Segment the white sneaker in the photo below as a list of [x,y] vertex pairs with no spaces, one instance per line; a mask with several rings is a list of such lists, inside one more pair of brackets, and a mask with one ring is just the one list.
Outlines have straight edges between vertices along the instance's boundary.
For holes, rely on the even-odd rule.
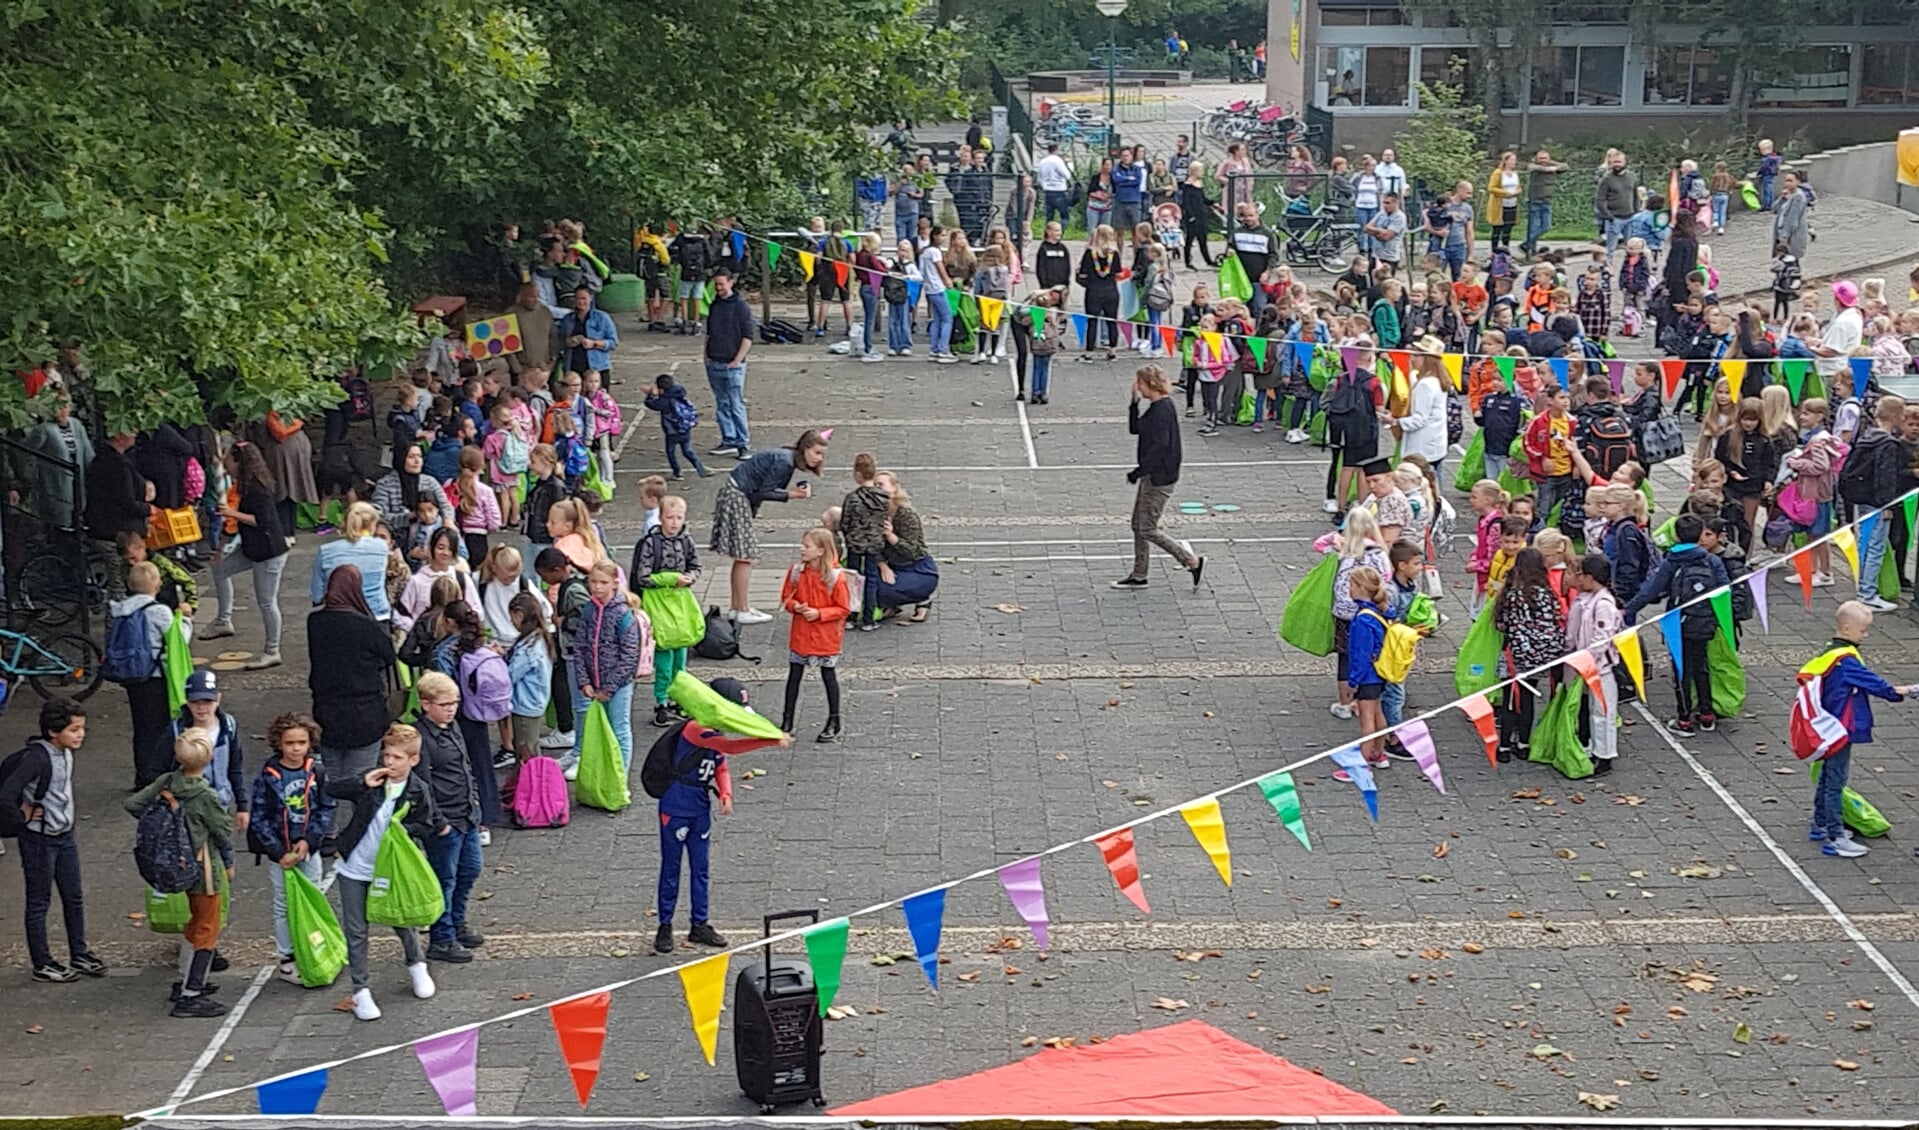
[[1191,541],[1182,539],[1178,541],[1179,545],[1189,557],[1197,557]]
[[758,624],[770,622],[773,618],[770,614],[751,608],[733,611],[729,616],[738,624]]
[[1830,574],[1818,572],[1814,572],[1810,581],[1811,587],[1818,588],[1831,587],[1834,583],[1833,578]]
[[970,360],[970,364],[977,365],[983,363],[986,359],[985,354],[975,353]]
[[356,1019],[363,1021],[372,1021],[380,1019],[382,1014],[369,989],[362,988],[355,991],[352,996],[352,1012]]
[[1899,609],[1900,605],[1896,602],[1887,600],[1879,595],[1866,598],[1861,598],[1860,602],[1877,611],[1893,611]]
[[1322,504],[1322,511],[1330,515],[1336,515],[1340,513],[1339,505],[1331,498],[1324,500]]
[[542,738],[539,744],[541,749],[560,750],[572,748],[576,742],[576,737],[573,731],[549,733]]
[[298,986],[303,986],[303,982],[299,973],[296,963],[289,961],[283,961],[278,964],[277,975],[281,981]]
[[413,993],[417,999],[429,999],[435,995],[436,986],[424,961],[407,967]]
[[860,359],[862,363],[880,363],[884,361],[884,357],[880,354],[874,353],[867,353],[862,355]]
[[1350,720],[1355,717],[1355,710],[1350,706],[1339,702],[1335,702],[1329,705],[1329,712],[1335,717],[1346,720]]
[[1296,428],[1290,430],[1286,436],[1287,443],[1297,444],[1305,442],[1309,437],[1308,433],[1303,429]]
[[243,669],[251,671],[260,670],[281,666],[283,662],[281,654],[277,651],[265,653],[243,663]]
[[480,843],[483,847],[491,845],[491,837],[489,828],[483,827],[479,831],[479,837]]
[[563,776],[566,781],[577,781],[579,772],[579,765],[576,763],[564,767],[563,772]]
[[899,350],[897,355],[904,356],[911,356],[913,352],[911,347],[907,347]]
[[1822,854],[1844,858],[1859,858],[1869,853],[1869,847],[1858,842],[1848,832],[1835,840],[1830,840],[1821,848]]

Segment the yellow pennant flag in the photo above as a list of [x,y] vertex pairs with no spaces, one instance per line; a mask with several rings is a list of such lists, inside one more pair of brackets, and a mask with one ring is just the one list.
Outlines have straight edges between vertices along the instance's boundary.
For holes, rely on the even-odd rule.
[[1445,370],[1449,375],[1456,391],[1463,391],[1464,387],[1463,380],[1464,359],[1462,355],[1454,353],[1447,353],[1442,356],[1442,363]]
[[1640,699],[1645,700],[1644,665],[1643,653],[1636,629],[1629,629],[1619,633],[1612,638],[1612,642],[1631,676]]
[[982,327],[989,332],[996,332],[999,328],[1002,313],[1005,303],[1002,299],[984,296],[979,296],[978,303]]
[[1721,375],[1727,379],[1732,390],[1732,394],[1736,401],[1747,369],[1747,361],[1743,359],[1726,359],[1721,361],[1720,366]]
[[678,970],[695,1032],[709,1066],[714,1065],[720,1014],[723,1001],[728,970],[729,954],[719,953]]
[[1857,536],[1854,528],[1848,526],[1835,531],[1832,536],[1832,544],[1838,547],[1845,557],[1857,582],[1860,568]]
[[796,254],[806,279],[810,281],[814,275],[815,255],[806,251],[798,251]]
[[1202,331],[1201,336],[1205,341],[1213,357],[1218,358],[1223,354],[1223,336],[1220,332],[1208,331]]
[[1218,873],[1227,886],[1231,885],[1231,873],[1230,852],[1227,843],[1221,810],[1217,799],[1208,799],[1187,804],[1179,810],[1199,844],[1209,855]]

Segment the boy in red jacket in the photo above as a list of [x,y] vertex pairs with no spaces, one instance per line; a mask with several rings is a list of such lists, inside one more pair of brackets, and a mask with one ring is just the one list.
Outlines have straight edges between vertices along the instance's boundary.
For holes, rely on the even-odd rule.
[[1570,394],[1565,388],[1552,388],[1543,395],[1544,411],[1533,419],[1524,432],[1522,448],[1527,460],[1529,474],[1537,484],[1537,513],[1549,523],[1553,521],[1552,512],[1556,504],[1573,498],[1578,486],[1574,475],[1572,433],[1573,422],[1570,415]]

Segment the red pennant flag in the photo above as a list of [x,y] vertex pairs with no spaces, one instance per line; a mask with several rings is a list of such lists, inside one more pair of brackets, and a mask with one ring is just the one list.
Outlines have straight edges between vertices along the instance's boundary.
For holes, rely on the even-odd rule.
[[1497,767],[1497,732],[1492,707],[1483,694],[1477,694],[1461,701],[1460,707],[1472,721],[1484,744],[1489,762]]
[[1801,550],[1790,557],[1799,580],[1807,610],[1810,611],[1812,606],[1813,572],[1810,550]]
[[1567,656],[1567,663],[1578,671],[1597,701],[1601,712],[1605,712],[1608,708],[1597,665],[1592,655],[1586,651],[1578,651]]
[[1171,325],[1162,325],[1159,330],[1166,351],[1169,356],[1177,355],[1178,351],[1177,331]]
[[601,1070],[603,1047],[607,1033],[607,1019],[610,1003],[610,992],[600,992],[588,996],[560,1002],[550,1006],[548,1010],[562,1054],[569,1068],[580,1104],[584,1109]]
[[1685,362],[1678,359],[1666,359],[1661,361],[1661,366],[1663,377],[1663,398],[1670,400],[1677,394],[1684,371]]
[[837,285],[842,288],[846,288],[849,272],[849,264],[842,262],[834,262],[833,267]]
[[1151,913],[1141,885],[1133,832],[1129,827],[1094,841],[1121,892],[1144,913]]
[[1410,375],[1410,352],[1403,350],[1389,351],[1388,356],[1391,363],[1399,372]]

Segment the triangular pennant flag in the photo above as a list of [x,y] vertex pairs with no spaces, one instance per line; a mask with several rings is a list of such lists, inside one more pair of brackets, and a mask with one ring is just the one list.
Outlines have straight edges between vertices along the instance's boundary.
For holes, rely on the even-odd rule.
[[1025,307],[1026,312],[1032,327],[1033,336],[1038,337],[1043,336],[1048,309],[1043,306],[1034,305]]
[[448,1116],[458,1118],[476,1116],[479,1025],[471,1025],[414,1042],[412,1046],[428,1080],[438,1095]]
[[1162,325],[1159,330],[1165,352],[1170,357],[1178,353],[1178,334],[1174,327],[1167,325]]
[[1230,850],[1227,843],[1221,810],[1217,799],[1209,798],[1184,805],[1179,810],[1195,838],[1210,857],[1218,873],[1227,886],[1231,886]]
[[946,887],[908,897],[902,903],[902,910],[915,946],[916,958],[933,988],[937,990],[938,951],[943,921]]
[[320,1068],[297,1075],[260,1084],[255,1087],[259,1113],[263,1115],[310,1115],[315,1113],[328,1081],[327,1068]]
[[1049,918],[1045,904],[1041,872],[1041,860],[1039,856],[1033,856],[1001,867],[997,872],[999,880],[1009,899],[1028,927],[1041,951],[1047,950]]
[[1610,385],[1615,393],[1623,391],[1625,375],[1625,361],[1620,359],[1613,359],[1605,361]]
[[722,952],[678,969],[691,1021],[708,1066],[714,1065],[721,1008],[723,1003],[730,955]]
[[568,1066],[580,1105],[585,1108],[601,1070],[611,996],[605,991],[552,1004],[548,1009],[562,1056]]
[[1852,527],[1842,527],[1831,535],[1831,544],[1839,548],[1851,568],[1855,581],[1860,578],[1860,569],[1858,545],[1859,541]]
[[1095,840],[1095,845],[1121,893],[1144,913],[1151,913],[1141,885],[1133,831],[1128,827]]
[[1202,331],[1201,336],[1212,356],[1217,359],[1223,354],[1223,335],[1215,331]]
[[1665,359],[1660,362],[1662,375],[1662,395],[1664,399],[1669,400],[1676,396],[1684,373],[1684,361],[1677,359]]
[[1862,392],[1867,388],[1871,379],[1873,362],[1871,357],[1850,357],[1849,362],[1853,389],[1857,392]]
[[1411,361],[1409,352],[1404,350],[1394,350],[1387,353],[1390,362],[1400,374],[1410,374]]
[[1801,359],[1778,362],[1778,366],[1784,378],[1794,405],[1802,400],[1803,387],[1810,364],[1809,361]]
[[1735,634],[1731,595],[1729,588],[1722,588],[1708,596],[1708,603],[1712,610],[1726,639],[1728,646],[1736,649],[1737,645]]
[[1761,623],[1763,632],[1769,635],[1769,621],[1767,579],[1767,570],[1761,569],[1748,575],[1746,581],[1751,593],[1756,613]]
[[1296,367],[1303,373],[1309,369],[1312,361],[1315,346],[1312,342],[1295,341],[1291,343]]
[[1633,681],[1639,697],[1643,702],[1645,696],[1645,679],[1643,654],[1639,637],[1636,630],[1629,628],[1615,635],[1611,640]]
[[1070,323],[1083,349],[1087,345],[1088,320],[1086,315],[1079,313],[1072,313],[1069,315]]
[[1340,346],[1339,352],[1343,369],[1349,375],[1355,372],[1358,365],[1360,352],[1358,348],[1353,346]]
[[1566,658],[1568,664],[1578,672],[1592,693],[1602,712],[1608,709],[1606,699],[1596,661],[1590,652],[1582,650],[1570,653]]
[[804,250],[796,251],[796,256],[805,277],[809,281],[813,278],[815,267],[815,254]]
[[1131,348],[1134,344],[1134,323],[1124,319],[1117,321],[1121,337],[1126,347]]
[[831,427],[820,429],[820,438],[826,441],[830,441],[832,434],[835,429]]
[[1265,368],[1269,344],[1268,339],[1261,337],[1247,337],[1246,343],[1256,362],[1261,369]]
[[966,293],[958,287],[950,287],[946,289],[945,294],[949,308],[954,311],[956,316],[961,308]]
[[1295,783],[1290,773],[1285,771],[1279,771],[1258,779],[1257,783],[1263,794],[1284,824],[1306,850],[1311,851],[1312,847],[1305,825]]
[[918,305],[923,288],[922,280],[908,279],[907,284],[907,294],[909,311]]
[[1442,356],[1442,364],[1451,379],[1452,385],[1455,391],[1462,391],[1464,387],[1464,359],[1462,355],[1455,353],[1447,353]]
[[1919,531],[1919,493],[1908,493],[1902,501],[1902,509],[1905,517],[1908,530]]
[[769,241],[766,245],[767,262],[769,269],[776,267],[784,249],[781,244]]
[[1658,618],[1658,625],[1669,651],[1675,670],[1682,679],[1684,677],[1682,637],[1681,632],[1681,609],[1672,609]]
[[1810,612],[1812,605],[1813,579],[1814,573],[1810,549],[1803,549],[1791,556],[1792,563],[1799,580],[1806,608]]
[[743,232],[733,231],[730,242],[734,259],[739,262],[744,262],[746,249],[746,237]]
[[998,332],[1002,313],[1005,303],[1002,299],[984,296],[978,299],[982,326],[989,332]]
[[819,1014],[824,1018],[841,984],[849,931],[849,921],[845,916],[807,927],[802,934],[817,994]]
[[1548,357],[1548,364],[1555,377],[1560,388],[1564,389],[1569,387],[1569,360],[1563,357]]
[[849,273],[849,264],[835,260],[832,264],[836,285],[843,289],[847,284]]
[[1376,823],[1378,814],[1377,787],[1370,766],[1356,744],[1333,751],[1331,755],[1333,761],[1348,774],[1352,784],[1359,789],[1372,819]]
[[1414,720],[1404,724],[1398,731],[1400,743],[1412,756],[1415,762],[1440,794],[1446,793],[1442,772],[1437,760],[1436,749],[1428,727],[1423,720]]
[[1459,701],[1459,707],[1471,720],[1482,741],[1489,763],[1497,769],[1497,729],[1492,707],[1484,693],[1470,696]]
[[1499,355],[1494,358],[1495,367],[1509,390],[1514,387],[1516,368],[1516,358],[1504,355]]
[[1743,383],[1747,367],[1747,360],[1735,358],[1721,359],[1719,367],[1720,375],[1728,380],[1730,388],[1735,399],[1739,398],[1739,391]]

